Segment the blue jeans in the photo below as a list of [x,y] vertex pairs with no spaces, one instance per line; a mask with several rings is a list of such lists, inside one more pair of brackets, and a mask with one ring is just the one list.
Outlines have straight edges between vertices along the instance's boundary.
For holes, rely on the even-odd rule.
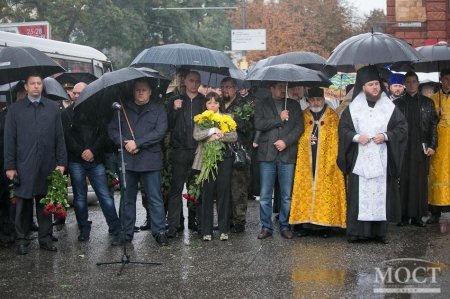
[[143,186],[148,198],[151,217],[151,225],[152,235],[155,236],[161,232],[165,232],[165,212],[164,205],[161,193],[161,176],[160,171],[154,171],[136,172],[127,170],[125,175],[126,181],[126,189],[124,193],[124,204],[121,216],[125,234],[127,239],[132,239],[134,234],[133,230],[136,220],[136,201],[138,189],[138,183],[141,182]]
[[280,194],[281,200],[279,217],[280,231],[287,229],[289,224],[288,221],[291,203],[291,197],[293,180],[294,176],[295,164],[289,164],[273,161],[275,162],[260,162],[260,181],[261,185],[260,194],[260,217],[263,230],[273,232],[272,213],[273,208],[272,205],[272,197],[274,190],[274,185],[276,177],[278,177],[280,188]]
[[84,162],[83,163],[69,162],[69,171],[73,190],[74,200],[74,208],[78,225],[80,230],[90,230],[91,226],[88,220],[87,185],[86,180],[86,175],[89,179],[90,183],[93,188],[98,199],[104,216],[111,232],[117,234],[121,229],[120,221],[117,214],[113,198],[110,196],[104,164],[100,164]]

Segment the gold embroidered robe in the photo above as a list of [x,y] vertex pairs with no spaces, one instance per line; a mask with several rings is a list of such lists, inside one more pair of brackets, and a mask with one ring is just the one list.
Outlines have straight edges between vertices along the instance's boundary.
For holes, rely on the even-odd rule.
[[442,108],[440,120],[437,126],[438,136],[438,146],[435,155],[431,157],[429,176],[429,194],[428,198],[429,204],[437,206],[446,206],[450,205],[450,95],[443,94],[441,90],[433,95],[432,99],[438,112],[439,108],[439,100],[440,98]]
[[328,106],[325,112],[319,122],[317,148],[316,168],[315,179],[313,179],[312,170],[312,157],[310,137],[314,126],[314,119],[308,107],[304,114],[304,120],[305,132],[299,140],[299,144],[294,181],[289,223],[294,224],[308,223],[325,226],[346,228],[346,199],[343,173],[341,172],[336,163],[338,148],[338,130],[339,116]]

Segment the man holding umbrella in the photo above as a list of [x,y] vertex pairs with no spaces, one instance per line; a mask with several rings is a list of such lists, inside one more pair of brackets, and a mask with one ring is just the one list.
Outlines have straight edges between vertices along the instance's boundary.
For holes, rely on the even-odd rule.
[[33,74],[26,77],[25,86],[27,96],[26,100],[19,101],[10,106],[6,121],[4,141],[5,141],[4,166],[7,178],[15,182],[14,190],[17,196],[15,222],[17,253],[21,255],[28,253],[29,242],[26,238],[30,228],[30,215],[33,211],[32,198],[36,198],[36,208],[39,227],[38,237],[41,250],[58,251],[52,242],[52,216],[44,214],[43,204],[39,202],[47,193],[48,183],[47,178],[54,169],[63,173],[67,158],[60,112],[56,103],[42,96],[43,85],[41,75]]
[[[151,226],[152,234],[160,246],[167,246],[168,242],[165,233],[165,213],[163,200],[161,194],[161,170],[163,166],[163,156],[161,146],[161,142],[167,130],[167,115],[163,105],[151,100],[152,88],[150,82],[145,79],[137,79],[134,83],[132,101],[125,101],[121,109],[122,116],[120,125],[117,114],[110,123],[108,129],[109,136],[116,145],[124,147],[125,175],[126,186],[123,198],[124,202],[121,219],[126,241],[131,242],[133,238],[136,219],[136,200],[139,181],[143,184],[145,191],[148,197],[151,216]],[[121,141],[119,131],[119,124],[123,135]]]
[[[88,219],[88,213],[87,190],[86,176],[88,177],[98,199],[110,231],[114,235],[112,245],[120,245],[123,241],[120,222],[114,204],[114,200],[109,193],[105,171],[104,163],[104,149],[107,137],[106,131],[96,118],[84,113],[74,114],[73,108],[73,104],[62,112],[62,118],[68,154],[69,170],[74,196],[74,205],[75,213],[80,233],[78,237],[78,241],[88,241],[90,237],[91,223]],[[75,84],[72,92],[74,102],[76,102],[81,93],[87,85],[82,82]]]
[[354,99],[348,109],[344,110],[339,125],[339,143],[337,163],[340,169],[348,176],[347,205],[347,237],[349,242],[370,239],[374,239],[387,244],[386,236],[389,222],[399,222],[401,214],[398,181],[402,164],[402,157],[406,148],[407,132],[407,123],[403,115],[387,96],[382,87],[378,69],[373,66],[367,66],[358,70],[354,92]]
[[269,83],[270,91],[270,95],[260,100],[256,106],[255,117],[255,129],[261,132],[257,156],[260,166],[261,189],[260,194],[260,218],[262,227],[261,232],[257,235],[258,239],[264,239],[269,237],[273,234],[272,211],[272,198],[275,181],[277,177],[280,188],[281,205],[279,218],[280,232],[283,237],[288,239],[292,239],[293,235],[289,227],[288,221],[291,203],[291,195],[298,145],[298,139],[304,130],[303,121],[303,115],[299,104],[295,101],[291,99],[286,99],[286,83],[273,81]]

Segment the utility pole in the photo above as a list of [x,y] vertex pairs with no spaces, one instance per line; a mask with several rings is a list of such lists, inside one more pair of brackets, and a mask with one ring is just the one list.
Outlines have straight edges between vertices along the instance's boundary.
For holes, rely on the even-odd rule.
[[[246,29],[247,26],[246,21],[246,0],[242,0],[241,3],[241,10],[242,8],[241,15],[241,21],[242,29]],[[247,52],[248,51],[243,50],[242,53],[242,57],[245,58],[246,58]]]

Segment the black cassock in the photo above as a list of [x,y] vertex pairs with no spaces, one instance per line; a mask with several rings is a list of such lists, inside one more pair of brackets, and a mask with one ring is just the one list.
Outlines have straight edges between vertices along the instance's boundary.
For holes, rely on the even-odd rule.
[[394,102],[406,118],[408,123],[408,137],[407,148],[405,152],[400,179],[400,191],[403,221],[408,220],[405,218],[420,218],[428,214],[428,184],[429,158],[424,154],[423,144],[428,148],[436,149],[437,145],[437,124],[438,120],[435,108],[433,102],[426,97],[418,94],[411,96],[407,93]]
[[[386,198],[386,213],[387,221],[358,221],[359,205],[359,176],[352,173],[358,154],[358,143],[352,141],[356,133],[349,107],[342,114],[339,125],[339,143],[337,163],[339,167],[347,176],[347,236],[359,238],[382,238],[386,236],[387,232],[387,227],[389,222],[399,222],[401,218],[401,212],[398,179],[401,169],[402,157],[406,148],[407,136],[407,123],[405,118],[398,108],[395,108],[388,123],[387,132],[388,139],[387,144],[388,154]],[[372,107],[375,103],[370,103]]]

